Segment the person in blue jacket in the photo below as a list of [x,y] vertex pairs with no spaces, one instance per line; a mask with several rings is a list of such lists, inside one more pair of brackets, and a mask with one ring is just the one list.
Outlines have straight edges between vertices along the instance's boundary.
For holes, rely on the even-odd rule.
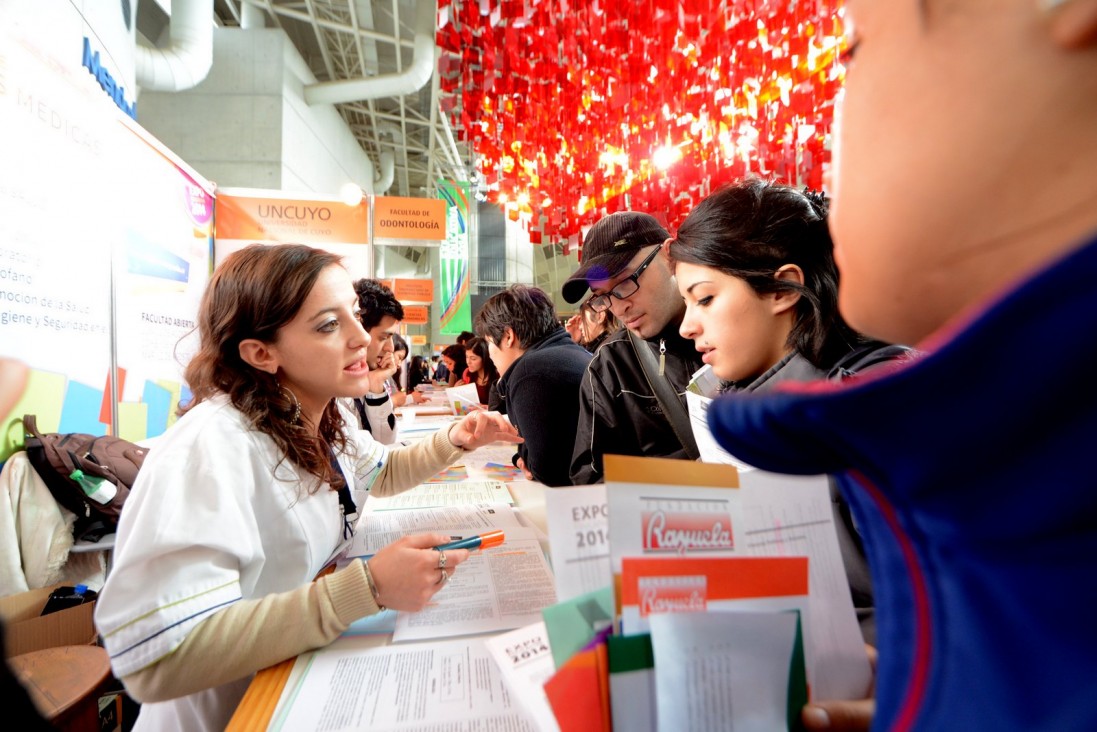
[[[709,412],[712,431],[731,453],[767,470],[836,474],[865,541],[876,595],[878,656],[874,730],[1097,730],[1097,626],[1091,616],[1097,601],[1097,475],[1091,459],[1097,431],[1097,337],[1097,0],[1005,0],[995,3],[900,0],[855,2],[845,6],[849,38],[846,90],[836,134],[831,222],[841,276],[840,309],[852,327],[885,340],[915,344],[927,354],[894,370],[849,382],[720,399]],[[814,729],[867,725],[872,709],[846,705],[808,707],[803,718]]]

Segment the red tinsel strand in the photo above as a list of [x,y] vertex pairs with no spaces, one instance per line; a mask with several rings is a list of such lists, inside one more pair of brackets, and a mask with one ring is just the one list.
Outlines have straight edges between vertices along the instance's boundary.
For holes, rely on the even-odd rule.
[[843,43],[839,0],[727,0],[714,6],[706,0],[439,0],[440,12],[450,20],[439,28],[437,41],[453,63],[440,64],[442,89],[456,98],[447,110],[475,153],[477,170],[491,200],[506,204],[511,220],[523,220],[542,242],[579,243],[581,229],[606,214],[626,208],[651,212],[673,228],[699,200],[720,185],[752,172],[819,189],[829,162],[833,106],[844,76],[838,59]]

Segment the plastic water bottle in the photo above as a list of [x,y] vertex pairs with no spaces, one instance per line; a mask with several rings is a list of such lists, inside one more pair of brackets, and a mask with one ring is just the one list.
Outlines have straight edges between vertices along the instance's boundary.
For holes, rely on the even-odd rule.
[[76,469],[68,476],[79,485],[88,497],[100,504],[107,504],[113,499],[117,492],[117,485],[103,478],[84,474],[82,470]]

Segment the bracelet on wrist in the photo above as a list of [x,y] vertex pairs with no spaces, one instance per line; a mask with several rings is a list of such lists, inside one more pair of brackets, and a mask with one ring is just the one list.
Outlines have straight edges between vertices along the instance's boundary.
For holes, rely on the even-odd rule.
[[387,609],[380,601],[378,591],[370,570],[367,560],[362,560],[368,587],[373,598],[379,609],[379,611],[383,612]]

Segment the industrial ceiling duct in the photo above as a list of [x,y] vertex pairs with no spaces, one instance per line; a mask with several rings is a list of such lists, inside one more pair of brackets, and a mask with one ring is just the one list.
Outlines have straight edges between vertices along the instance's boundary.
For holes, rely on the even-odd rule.
[[395,164],[395,153],[386,151],[381,153],[379,157],[380,167],[380,176],[374,180],[374,193],[380,195],[384,194],[391,186],[394,180]]
[[135,49],[135,72],[137,85],[145,90],[175,92],[192,88],[205,79],[212,65],[213,51],[213,0],[174,0],[171,4],[169,33],[170,43],[166,49],[152,48],[138,44]]
[[372,99],[403,96],[420,90],[430,79],[434,72],[436,59],[435,28],[437,9],[435,0],[419,0],[416,9],[413,44],[413,58],[409,67],[399,73],[345,80],[323,82],[305,87],[305,101],[311,105],[324,104],[341,104]]

